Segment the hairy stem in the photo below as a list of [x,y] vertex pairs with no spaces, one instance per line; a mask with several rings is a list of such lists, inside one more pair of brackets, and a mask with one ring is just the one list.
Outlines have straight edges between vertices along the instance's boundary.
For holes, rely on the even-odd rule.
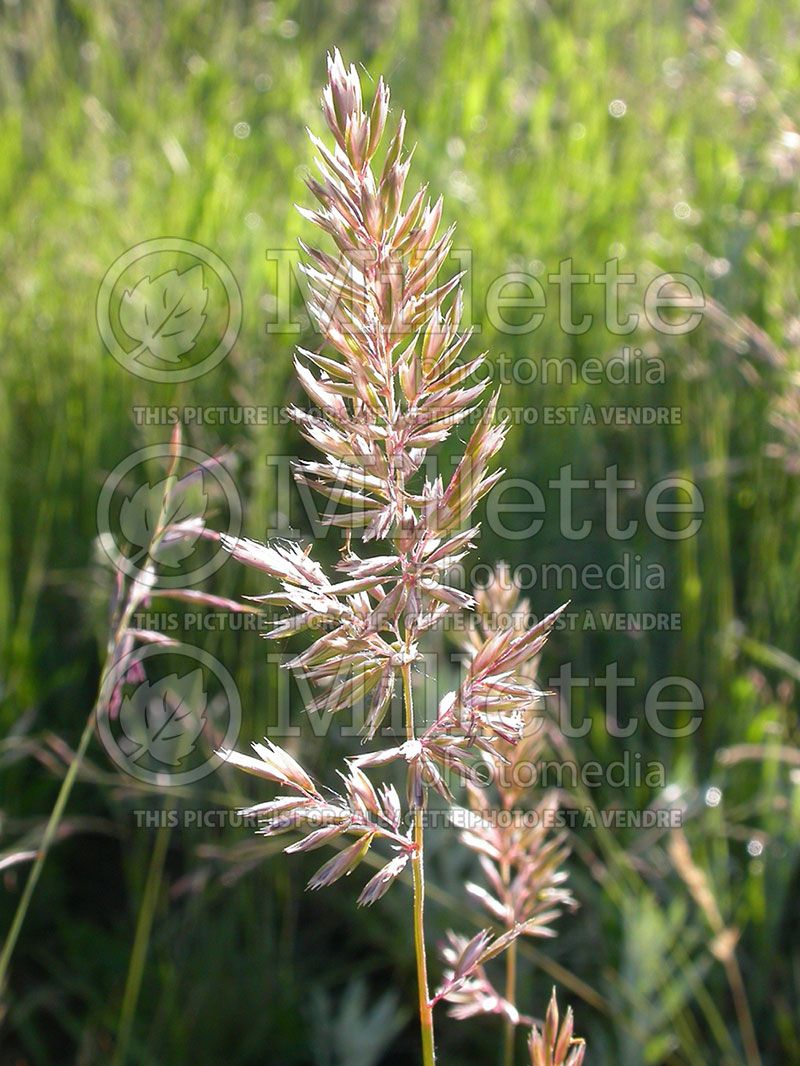
[[[413,810],[415,851],[412,859],[414,932],[422,1048],[422,1066],[435,1066],[435,1054],[432,1007],[429,993],[424,930],[424,906],[425,900],[423,811],[419,806]],[[406,728],[408,739],[414,739],[415,732],[411,683],[411,663],[406,663],[402,669]]]

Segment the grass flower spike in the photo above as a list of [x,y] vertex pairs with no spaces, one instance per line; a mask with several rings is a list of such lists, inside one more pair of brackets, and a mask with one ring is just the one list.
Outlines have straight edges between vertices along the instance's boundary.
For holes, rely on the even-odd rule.
[[[433,1007],[445,994],[454,1003],[481,984],[484,965],[524,933],[544,933],[559,904],[570,901],[555,870],[564,853],[560,841],[545,842],[537,833],[510,842],[479,830],[465,842],[479,852],[495,896],[481,896],[502,931],[450,943],[446,992],[430,995],[425,936],[424,814],[431,787],[450,803],[453,775],[471,777],[478,763],[507,764],[541,695],[530,671],[559,612],[530,629],[496,629],[474,645],[463,682],[441,700],[430,725],[413,705],[412,680],[425,634],[453,614],[474,609],[475,599],[451,583],[448,575],[474,544],[476,507],[504,473],[494,465],[507,428],[496,419],[496,394],[479,411],[487,383],[478,376],[486,357],[461,358],[471,332],[463,329],[460,277],[438,278],[451,250],[452,227],[441,232],[442,200],[431,201],[424,186],[408,196],[406,186],[412,153],[405,148],[405,116],[387,133],[390,94],[382,79],[366,103],[355,67],[346,68],[337,50],[330,58],[321,108],[333,139],[329,145],[312,135],[319,174],[307,183],[319,206],[299,211],[328,239],[326,250],[303,245],[310,296],[308,306],[323,342],[316,351],[299,349],[294,366],[313,409],[291,411],[301,432],[322,458],[295,464],[295,477],[325,498],[325,521],[344,530],[344,549],[332,575],[298,544],[226,539],[225,546],[236,559],[279,582],[258,600],[286,611],[268,635],[275,640],[308,632],[310,644],[288,664],[310,683],[316,710],[335,713],[364,703],[364,740],[377,738],[397,688],[402,690],[406,736],[402,744],[362,752],[348,761],[339,791],[321,790],[291,756],[269,743],[255,745],[255,756],[223,752],[230,763],[280,786],[280,795],[251,809],[268,835],[291,831],[301,836],[285,850],[292,852],[332,845],[338,849],[308,884],[316,890],[352,873],[373,847],[384,850],[385,864],[360,891],[360,904],[375,904],[410,865],[414,892],[413,916],[423,1063],[434,1064]],[[460,461],[448,479],[426,472],[425,457],[462,423],[473,423]],[[372,783],[368,773],[392,763],[405,768],[407,815],[393,785]],[[500,1012],[520,1020],[512,1003],[504,1000]]]

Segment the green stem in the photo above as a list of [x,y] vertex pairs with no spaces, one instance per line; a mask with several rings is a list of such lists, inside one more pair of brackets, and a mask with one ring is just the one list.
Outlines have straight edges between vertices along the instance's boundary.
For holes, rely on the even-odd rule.
[[435,1066],[435,1057],[433,1019],[428,986],[426,955],[424,936],[424,904],[425,896],[422,811],[418,809],[415,814],[414,836],[417,850],[412,860],[412,866],[414,893],[414,924],[418,987],[419,991],[419,1006],[423,1059],[423,1066]]
[[[433,1018],[428,982],[424,926],[425,883],[424,872],[424,842],[423,809],[415,808],[413,812],[414,840],[416,847],[412,860],[413,890],[413,918],[422,1049],[422,1066],[435,1066],[435,1056]],[[402,669],[406,726],[408,739],[415,739],[410,664],[406,663]]]
[[[106,660],[100,682],[98,700],[88,716],[74,756],[67,770],[48,820],[37,854],[15,912],[11,927],[0,954],[0,995],[4,990],[11,960],[35,890],[50,849],[55,837],[79,770],[84,758],[94,731],[94,722],[109,671],[114,663],[114,652],[128,627],[134,611],[140,602],[135,595],[130,595],[108,642]],[[151,553],[159,544],[166,530],[167,499],[177,460],[177,454],[173,459],[168,476],[168,485],[163,497],[158,524],[149,549]],[[142,573],[153,573],[153,565],[151,561]]]
[[759,1050],[742,974],[735,953],[731,954],[725,961],[724,966],[732,994],[738,1022],[748,1066],[761,1066],[762,1062]]
[[93,734],[95,709],[93,708],[84,727],[75,755],[66,772],[49,818],[37,852],[37,856],[31,869],[15,913],[11,927],[0,955],[0,992],[4,990],[10,961],[16,945],[35,889],[51,846],[56,834],[65,808],[79,769]]
[[[517,943],[514,939],[507,950],[505,958],[506,966],[505,999],[511,1005],[516,1006],[517,958]],[[503,1049],[501,1062],[502,1066],[513,1066],[516,1027],[510,1018],[506,1017],[504,1021],[504,1028]],[[508,897],[512,875],[511,864],[507,855],[501,862],[501,878]]]
[[131,953],[120,1015],[117,1041],[111,1066],[123,1066],[127,1059],[128,1049],[141,987],[154,918],[170,836],[170,828],[162,827],[157,833],[153,848],[139,911],[133,946]]
[[[510,945],[506,953],[506,975],[505,998],[511,1005],[516,1003],[517,944],[515,939]],[[506,1016],[504,1027],[504,1041],[503,1062],[504,1066],[513,1066],[514,1061],[515,1039],[516,1028],[512,1020]]]

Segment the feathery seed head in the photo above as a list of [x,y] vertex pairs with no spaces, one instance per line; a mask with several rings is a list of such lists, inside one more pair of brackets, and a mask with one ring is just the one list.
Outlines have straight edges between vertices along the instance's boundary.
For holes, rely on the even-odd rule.
[[[515,623],[528,609],[503,583],[506,571],[475,597],[453,586],[450,573],[478,537],[475,509],[504,473],[493,466],[508,429],[497,417],[498,394],[478,413],[487,382],[478,376],[486,356],[460,361],[471,331],[462,327],[461,275],[438,279],[452,248],[453,227],[441,233],[442,197],[432,202],[425,186],[406,196],[412,153],[406,149],[404,114],[389,133],[389,90],[380,78],[371,101],[364,103],[358,71],[333,50],[321,107],[334,141],[329,145],[311,133],[318,174],[306,183],[319,206],[299,211],[328,241],[328,250],[301,243],[309,294],[308,310],[323,339],[318,350],[297,349],[294,371],[315,410],[291,412],[303,436],[322,456],[294,464],[295,477],[327,500],[324,521],[345,531],[345,546],[332,577],[298,544],[223,538],[232,557],[278,581],[279,589],[254,598],[288,611],[267,635],[274,640],[310,630],[312,642],[288,664],[312,683],[315,708],[333,713],[364,702],[366,738],[377,735],[402,674],[408,733],[405,743],[348,759],[340,792],[322,792],[292,756],[270,743],[254,746],[257,758],[223,751],[227,761],[288,791],[254,808],[266,836],[294,830],[302,835],[286,851],[310,851],[329,843],[341,849],[314,874],[308,888],[318,889],[351,874],[377,843],[393,853],[360,893],[360,905],[379,900],[410,862],[421,862],[422,838],[418,817],[432,788],[450,804],[453,769],[474,782],[475,761],[506,765],[531,754],[531,741],[520,742],[540,693],[535,683],[537,657],[562,608],[528,629]],[[469,940],[452,935],[444,951],[448,973],[430,1005],[446,997],[458,1017],[495,1012],[514,1026],[525,1020],[513,1002],[495,991],[484,967],[523,936],[546,936],[561,907],[573,903],[559,868],[566,855],[563,839],[536,828],[500,829],[487,822],[462,835],[478,856],[487,886],[471,885],[469,891],[500,928],[496,936],[484,930]],[[434,723],[418,732],[411,699],[411,668],[420,660],[419,639],[448,614],[476,609],[479,622],[466,641],[469,662],[461,685],[441,700]],[[579,1066],[584,1052],[572,1039],[571,1014],[560,1028],[554,1003],[544,1031],[530,1036],[533,1066]],[[422,477],[425,455],[474,415],[474,424],[452,476]],[[406,797],[416,828],[404,832],[401,801],[393,784],[373,785],[366,771],[396,762],[406,766]],[[518,792],[499,789],[494,801],[508,810],[521,798]],[[488,798],[475,781],[468,791],[474,807]],[[353,548],[356,541],[385,543],[373,554]],[[514,625],[499,625],[494,615],[514,614]],[[554,805],[553,797],[543,797],[538,812]]]

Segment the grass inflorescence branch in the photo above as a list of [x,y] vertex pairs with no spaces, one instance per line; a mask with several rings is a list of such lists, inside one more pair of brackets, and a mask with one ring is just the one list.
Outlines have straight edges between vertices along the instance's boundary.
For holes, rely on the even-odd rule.
[[[360,893],[359,904],[375,904],[410,863],[423,1064],[434,1064],[433,1007],[446,998],[457,1016],[500,1014],[511,1032],[527,1020],[513,1004],[514,981],[508,976],[505,997],[495,994],[484,968],[506,951],[523,935],[547,935],[561,905],[572,903],[558,868],[566,853],[562,841],[534,831],[515,838],[479,827],[463,838],[479,855],[491,889],[472,888],[499,928],[468,939],[452,934],[444,954],[447,967],[440,990],[430,995],[425,933],[425,811],[430,788],[451,804],[453,780],[473,781],[476,764],[504,765],[526,753],[525,728],[541,695],[535,681],[535,664],[559,610],[534,627],[496,630],[470,642],[462,684],[441,699],[429,725],[413,705],[412,672],[421,663],[423,638],[449,616],[476,608],[476,598],[451,583],[448,576],[470,549],[478,532],[475,509],[504,473],[494,464],[508,427],[496,418],[497,394],[479,411],[488,384],[478,377],[485,355],[462,359],[471,331],[460,327],[463,303],[460,276],[439,280],[451,248],[453,227],[441,231],[442,199],[431,201],[425,185],[409,196],[406,189],[412,153],[406,147],[404,114],[388,133],[389,90],[380,78],[371,101],[364,101],[358,72],[332,53],[321,107],[334,142],[329,144],[312,134],[318,174],[306,183],[319,204],[300,213],[327,238],[328,250],[303,244],[310,312],[323,341],[317,350],[299,349],[295,359],[296,375],[316,411],[291,410],[301,432],[322,458],[295,464],[295,477],[327,498],[326,521],[344,530],[343,550],[332,575],[307,550],[290,541],[266,545],[243,539],[223,540],[233,557],[278,581],[279,589],[256,598],[285,611],[267,636],[276,640],[307,632],[311,643],[287,664],[310,682],[315,710],[333,713],[365,703],[365,741],[376,739],[399,686],[402,690],[407,738],[403,744],[366,751],[348,760],[340,791],[321,790],[294,757],[269,742],[254,745],[255,756],[224,751],[228,762],[281,786],[281,795],[248,810],[260,816],[263,833],[300,832],[289,853],[330,845],[338,848],[308,883],[317,890],[353,873],[372,848],[386,848],[386,862]],[[549,1019],[543,1037],[533,1030],[531,1060],[578,1065],[584,1053],[572,1046],[571,1019],[549,1048],[552,1026]],[[426,455],[468,419],[475,423],[449,479],[426,473]],[[374,785],[366,773],[393,763],[405,766],[407,811],[392,784]]]

